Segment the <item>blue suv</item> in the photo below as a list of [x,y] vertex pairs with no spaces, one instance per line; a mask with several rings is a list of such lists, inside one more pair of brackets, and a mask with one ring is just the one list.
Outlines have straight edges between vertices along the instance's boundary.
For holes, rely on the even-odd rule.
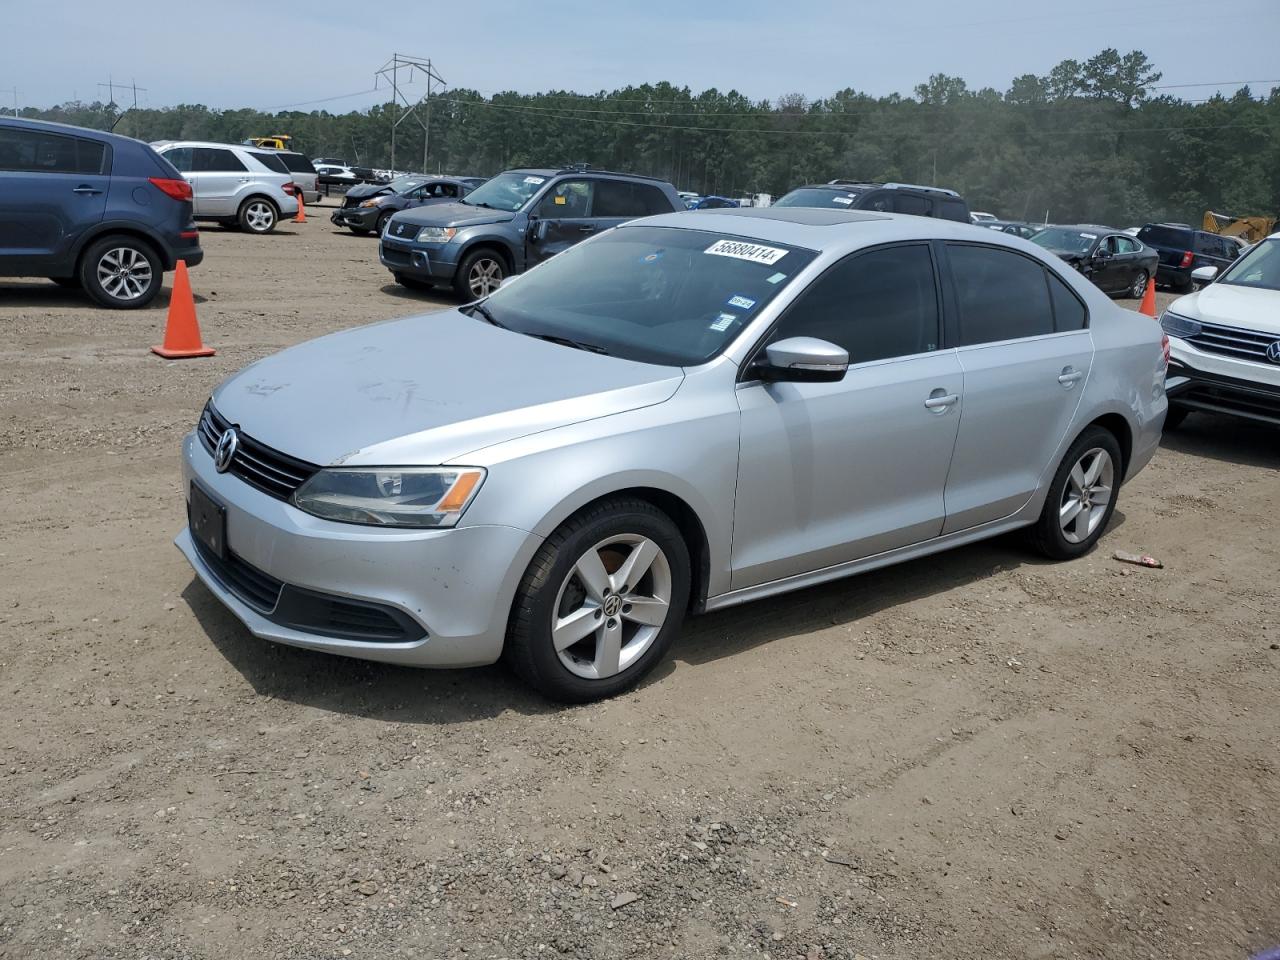
[[194,220],[191,186],[174,167],[143,142],[104,132],[48,122],[0,118],[0,276],[37,276],[82,289],[103,307],[128,309],[146,306],[163,285],[163,273],[173,269],[180,258],[193,267],[204,258]]
[[420,289],[450,282],[458,295],[468,302],[489,296],[506,277],[521,272],[592,235],[632,219],[684,210],[684,203],[671,183],[643,176],[602,171],[581,165],[564,169],[517,169],[498,174],[455,203],[440,203],[399,212],[385,225],[380,246],[380,259],[401,285]]

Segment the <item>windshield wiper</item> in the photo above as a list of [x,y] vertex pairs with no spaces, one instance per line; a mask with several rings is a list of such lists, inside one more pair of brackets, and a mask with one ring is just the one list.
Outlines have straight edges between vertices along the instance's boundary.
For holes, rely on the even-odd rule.
[[478,314],[487,322],[492,325],[501,329],[509,329],[495,318],[491,312],[482,301],[472,304],[470,308],[474,314]]
[[526,335],[548,342],[603,355],[611,355],[609,351],[601,346],[591,343],[551,334],[537,334],[531,333]]

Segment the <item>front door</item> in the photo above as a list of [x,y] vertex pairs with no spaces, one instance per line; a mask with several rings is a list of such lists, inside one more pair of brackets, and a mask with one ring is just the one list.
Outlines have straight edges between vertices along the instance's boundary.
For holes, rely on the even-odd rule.
[[851,367],[839,383],[766,383],[750,379],[749,367],[736,391],[742,415],[738,481],[734,509],[732,588],[737,589],[784,578],[929,539],[941,533],[945,513],[943,494],[962,405],[962,376],[955,350],[942,348],[935,272],[929,246],[922,243],[883,247],[853,255],[825,272],[784,314],[770,340],[806,335],[836,343],[849,351]]
[[1048,472],[1058,467],[1052,460],[1074,418],[1092,364],[1093,348],[1084,304],[1063,280],[1036,260],[1010,250],[973,244],[947,243],[947,252],[957,308],[958,357],[964,380],[964,409],[946,488],[946,534],[1010,516],[1027,503]]
[[592,219],[591,210],[595,188],[595,180],[585,178],[559,180],[543,196],[534,209],[526,236],[526,263],[531,267],[580,242],[597,231],[597,223]]

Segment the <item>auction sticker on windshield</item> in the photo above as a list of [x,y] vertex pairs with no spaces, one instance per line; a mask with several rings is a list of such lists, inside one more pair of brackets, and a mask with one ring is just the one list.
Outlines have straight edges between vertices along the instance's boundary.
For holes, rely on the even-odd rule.
[[527,184],[540,185],[545,182],[545,178],[534,176],[526,176],[523,182]]
[[787,255],[788,250],[738,241],[726,240],[720,240],[713,244],[705,250],[705,254],[729,257],[767,265],[772,265]]

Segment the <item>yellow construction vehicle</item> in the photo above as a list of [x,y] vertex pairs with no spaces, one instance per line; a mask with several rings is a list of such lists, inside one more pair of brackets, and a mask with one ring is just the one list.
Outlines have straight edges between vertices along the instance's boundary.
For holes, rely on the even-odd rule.
[[271,148],[283,150],[289,149],[289,143],[292,138],[288,135],[275,135],[268,137],[257,137],[249,139],[252,144],[261,148]]
[[1257,243],[1271,234],[1277,221],[1273,218],[1254,216],[1238,218],[1206,211],[1203,219],[1202,230],[1225,236],[1237,237],[1250,244]]

